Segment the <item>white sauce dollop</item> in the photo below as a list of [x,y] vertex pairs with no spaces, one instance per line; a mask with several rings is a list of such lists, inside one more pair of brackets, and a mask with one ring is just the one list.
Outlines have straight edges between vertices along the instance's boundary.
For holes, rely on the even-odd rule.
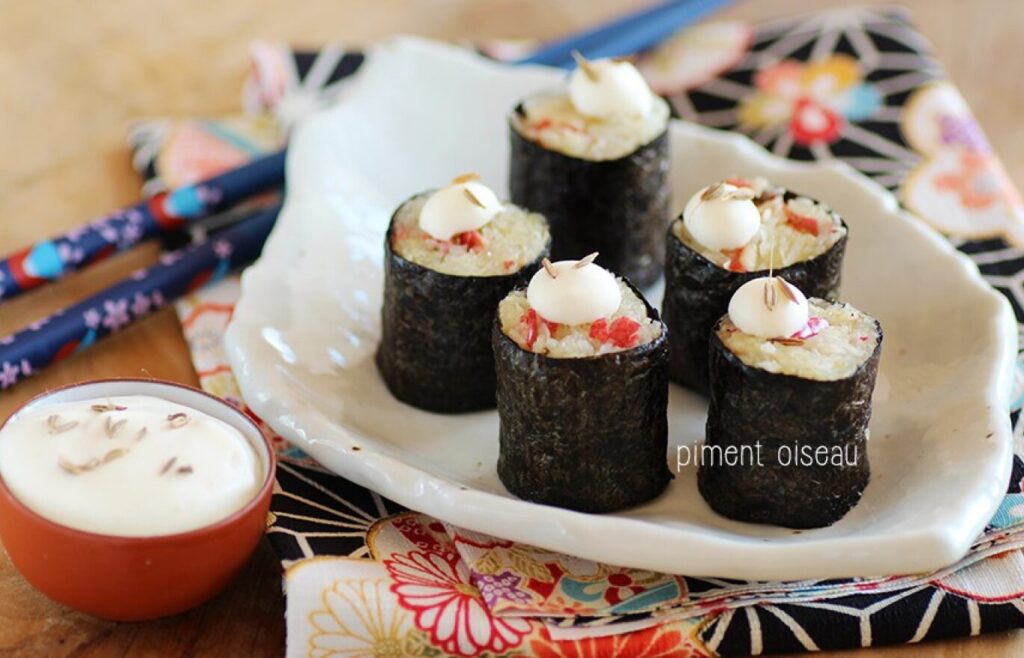
[[623,297],[614,276],[608,271],[592,262],[577,268],[578,261],[559,261],[549,265],[557,275],[553,278],[546,268],[540,268],[530,281],[527,290],[527,302],[544,320],[569,325],[586,324],[611,315],[619,308]]
[[[696,241],[712,250],[722,250],[737,249],[747,245],[757,233],[761,224],[761,214],[751,199],[732,199],[726,198],[701,201],[701,197],[708,188],[705,187],[693,195],[687,203],[683,215],[684,225]],[[726,193],[739,189],[729,184],[723,184]]]
[[420,228],[437,240],[447,241],[457,234],[478,229],[490,222],[502,209],[503,205],[491,189],[475,180],[464,180],[456,179],[452,184],[435,192],[424,204],[419,219]]
[[[16,498],[38,514],[61,525],[95,533],[118,536],[156,536],[179,533],[207,526],[226,518],[249,503],[261,488],[265,475],[265,465],[245,436],[231,425],[193,409],[155,397],[138,395],[42,405],[21,411],[10,419],[0,435],[0,475]],[[187,421],[178,426],[168,420],[168,415],[187,413]],[[98,412],[91,405],[105,405],[109,402],[120,409]]]
[[602,59],[588,62],[574,70],[569,79],[568,88],[570,100],[577,111],[586,116],[603,119],[615,116],[645,116],[651,111],[654,104],[653,94],[639,70],[631,62]]
[[[728,308],[728,315],[737,328],[747,334],[767,338],[787,338],[799,331],[807,324],[809,315],[807,299],[801,291],[779,277],[761,277],[747,282],[738,289],[731,298]],[[785,293],[786,286],[795,300]]]

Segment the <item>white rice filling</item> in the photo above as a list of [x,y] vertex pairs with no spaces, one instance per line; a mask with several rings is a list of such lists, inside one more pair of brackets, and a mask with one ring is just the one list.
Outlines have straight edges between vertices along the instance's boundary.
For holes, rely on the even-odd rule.
[[495,276],[511,274],[534,262],[541,254],[549,240],[549,230],[545,218],[537,213],[531,213],[508,203],[493,219],[477,231],[483,244],[459,240],[445,241],[435,239],[419,227],[420,213],[430,194],[426,193],[409,200],[397,211],[392,229],[391,243],[393,251],[407,260],[442,273],[458,276]]
[[697,242],[680,218],[673,223],[673,233],[683,243],[723,269],[740,272],[764,271],[772,268],[779,269],[812,259],[824,253],[846,234],[846,229],[841,223],[840,218],[825,205],[807,197],[799,196],[783,202],[784,189],[771,184],[763,178],[756,178],[745,182],[759,195],[755,202],[761,213],[761,227],[750,242],[741,249],[724,251],[713,250]]
[[724,345],[746,365],[770,372],[823,381],[839,380],[851,376],[873,353],[879,339],[875,319],[845,303],[832,303],[819,299],[810,299],[809,304],[809,316],[825,319],[829,325],[816,335],[804,340],[782,341],[769,340],[742,332],[727,317],[718,325],[717,333]]
[[523,349],[554,358],[577,358],[594,356],[623,351],[652,342],[661,334],[661,324],[652,320],[648,315],[645,303],[620,279],[616,279],[622,294],[622,301],[615,313],[592,323],[573,325],[547,323],[530,307],[525,292],[521,290],[513,291],[500,302],[498,310],[502,331]]
[[584,116],[577,111],[565,91],[555,91],[536,95],[524,101],[522,106],[526,116],[514,113],[512,118],[513,124],[522,136],[547,148],[572,157],[595,161],[612,160],[626,156],[653,140],[665,131],[670,114],[668,104],[661,97],[653,97],[652,110],[645,115],[630,116],[626,115],[602,119]]

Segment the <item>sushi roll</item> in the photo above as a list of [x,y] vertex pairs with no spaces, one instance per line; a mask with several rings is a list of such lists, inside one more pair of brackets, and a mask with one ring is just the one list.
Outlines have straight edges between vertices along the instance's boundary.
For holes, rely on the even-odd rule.
[[714,510],[731,519],[800,528],[827,527],[842,518],[860,499],[870,477],[867,445],[872,395],[881,354],[882,334],[878,321],[848,304],[813,298],[808,300],[798,289],[779,277],[764,277],[745,283],[731,299],[728,313],[716,326],[710,338],[710,405],[698,476],[699,491]]
[[842,219],[824,204],[758,179],[731,179],[711,185],[695,193],[687,203],[681,216],[669,226],[666,244],[666,284],[662,310],[670,338],[670,376],[673,381],[702,393],[708,391],[708,339],[713,326],[726,311],[731,296],[746,282],[764,275],[771,269],[812,297],[834,299],[838,293],[848,230]]
[[548,252],[550,237],[545,217],[501,201],[472,174],[459,177],[443,189],[414,196],[396,209],[385,238],[384,290],[382,312],[382,338],[376,354],[377,367],[390,392],[400,400],[421,409],[453,414],[495,407],[495,373],[490,341],[491,327],[496,307],[511,289],[526,282]]
[[633,64],[616,60],[588,61],[578,58],[579,67],[570,76],[567,89],[548,90],[525,99],[515,107],[509,118],[511,143],[510,192],[511,201],[544,214],[551,224],[553,259],[575,258],[598,250],[601,264],[643,288],[656,280],[662,271],[664,231],[669,219],[669,149],[667,128],[670,111],[667,103],[651,91]]
[[667,465],[667,405],[668,395],[666,330],[657,313],[634,286],[593,263],[593,255],[580,261],[549,262],[533,276],[527,288],[514,290],[499,303],[493,334],[500,425],[498,475],[510,493],[527,500],[585,512],[608,512],[643,503],[661,493],[671,478]]

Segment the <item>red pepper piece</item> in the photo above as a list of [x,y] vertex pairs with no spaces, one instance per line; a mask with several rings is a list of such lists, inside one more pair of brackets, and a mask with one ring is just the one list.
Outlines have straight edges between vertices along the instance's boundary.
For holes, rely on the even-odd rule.
[[522,316],[520,320],[526,327],[526,346],[528,349],[532,349],[538,336],[538,316],[535,310],[531,308]]
[[544,320],[544,322],[547,327],[550,334],[554,335],[557,330],[559,326],[559,323]]
[[507,271],[511,271],[515,264],[514,260],[508,259],[510,260],[507,260],[503,261],[503,269]]
[[723,181],[736,187],[753,187],[753,184],[749,181],[742,178],[737,177],[733,178],[728,178]]
[[817,335],[823,330],[829,326],[829,322],[823,318],[819,317],[810,317],[804,327],[789,337],[794,339],[805,340]]
[[609,338],[609,331],[607,322],[604,318],[600,318],[592,323],[589,333],[589,337],[602,343],[607,341]]
[[820,227],[818,221],[812,217],[799,214],[790,209],[789,206],[784,206],[784,212],[788,222],[792,227],[798,231],[818,236],[820,231]]
[[729,258],[728,270],[735,272],[745,272],[747,271],[740,259],[743,249],[742,247],[738,249],[730,250],[725,250],[721,252]]
[[638,334],[640,327],[639,323],[627,317],[620,317],[613,322],[610,328],[610,338],[613,344],[621,348],[627,348],[635,346],[638,341]]
[[486,246],[486,242],[482,235],[477,230],[472,230],[457,234],[450,240],[455,244],[463,245],[470,250],[479,250]]
[[550,119],[542,119],[530,125],[535,133],[547,130],[581,132],[581,128],[570,122],[560,121],[553,121]]

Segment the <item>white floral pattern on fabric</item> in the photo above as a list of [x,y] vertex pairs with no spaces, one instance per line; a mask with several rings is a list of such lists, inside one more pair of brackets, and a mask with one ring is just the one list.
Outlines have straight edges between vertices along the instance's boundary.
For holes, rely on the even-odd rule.
[[351,657],[356,658],[375,658],[383,656],[400,656],[404,654],[404,646],[409,630],[409,614],[390,601],[387,592],[389,580],[385,578],[369,579],[347,579],[335,580],[332,585],[323,589],[320,595],[322,608],[309,617],[310,624],[315,630],[309,639],[309,658]]

